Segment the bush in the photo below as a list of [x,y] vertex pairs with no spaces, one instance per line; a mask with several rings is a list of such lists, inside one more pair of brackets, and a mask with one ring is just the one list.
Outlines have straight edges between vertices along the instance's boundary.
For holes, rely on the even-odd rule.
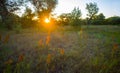
[[13,30],[17,33],[21,33],[19,32],[23,29],[22,28],[21,24],[17,24],[15,26],[14,24]]
[[120,17],[116,16],[112,17],[111,17],[107,19],[106,18],[106,23],[112,25],[120,25]]
[[71,21],[70,24],[70,25],[75,26],[80,26],[81,24],[81,23],[80,19],[75,19]]

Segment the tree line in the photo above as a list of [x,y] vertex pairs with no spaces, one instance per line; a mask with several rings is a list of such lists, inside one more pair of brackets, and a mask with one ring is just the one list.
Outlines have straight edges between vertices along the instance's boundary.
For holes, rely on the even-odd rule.
[[82,13],[80,9],[78,8],[80,7],[75,7],[72,11],[71,13],[64,13],[59,16],[60,20],[59,21],[60,24],[65,25],[75,25],[73,26],[82,25],[120,25],[120,17],[119,16],[115,16],[107,18],[105,17],[103,13],[99,13],[98,15],[99,9],[97,5],[98,4],[94,2],[92,3],[93,2],[89,3],[86,4],[87,16],[85,19],[82,19],[81,15],[82,17]]
[[[15,1],[11,0],[0,0],[0,28],[3,27],[9,29],[9,30],[14,29],[34,27],[36,27],[38,23],[38,21],[33,20],[33,17],[37,16],[39,19],[39,24],[43,24],[42,23],[44,19],[44,18],[48,18],[51,14],[51,13],[54,9],[56,6],[58,2],[58,0],[13,0]],[[82,13],[80,9],[78,8],[80,7],[75,7],[72,11],[71,13],[64,13],[60,15],[59,14],[57,21],[55,18],[51,18],[52,22],[53,20],[55,25],[55,23],[58,25],[70,25],[74,26],[87,25],[120,25],[120,17],[118,16],[116,16],[110,17],[106,19],[103,13],[98,14],[99,10],[98,5],[97,7],[97,3],[93,2],[94,3],[90,2],[92,3],[87,3],[86,6],[87,14],[87,18],[84,19],[80,16],[82,16]],[[24,7],[25,9],[24,13],[20,18],[19,16],[15,14],[15,12],[22,9],[21,7]],[[32,4],[34,8],[34,13],[33,10],[26,4],[30,3]]]
[[[36,22],[37,21],[33,21],[32,19],[34,16],[38,16],[40,19],[41,20],[46,17],[49,17],[50,14],[56,6],[58,2],[58,0],[0,0],[0,27],[4,27],[10,30],[15,28],[17,27],[21,27],[19,26],[24,27],[31,27],[31,26],[33,27]],[[17,10],[18,11],[20,10],[24,11],[24,13],[21,18],[20,16],[19,18],[19,16],[15,14]],[[34,10],[34,13],[33,10],[31,9],[32,8],[28,6],[32,5]],[[23,9],[24,7],[24,10]]]

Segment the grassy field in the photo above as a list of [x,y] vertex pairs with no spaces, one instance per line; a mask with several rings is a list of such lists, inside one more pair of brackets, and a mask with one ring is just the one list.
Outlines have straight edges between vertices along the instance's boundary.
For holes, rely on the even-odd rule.
[[63,27],[60,27],[51,31],[48,31],[44,29],[24,29],[17,33],[14,31],[1,32],[0,35],[0,73],[120,73],[120,27],[118,26],[113,26],[111,25],[107,26],[103,25],[99,26],[92,26],[86,27],[88,26],[82,26],[82,28],[78,27],[71,27],[67,26]]

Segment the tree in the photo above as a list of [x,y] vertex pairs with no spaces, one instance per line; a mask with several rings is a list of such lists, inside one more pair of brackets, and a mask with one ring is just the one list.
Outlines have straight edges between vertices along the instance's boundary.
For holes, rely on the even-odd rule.
[[21,18],[22,27],[25,28],[31,27],[35,26],[34,22],[36,22],[31,19],[36,15],[33,13],[32,14],[32,10],[28,8],[27,8],[24,14]]
[[80,19],[82,14],[80,9],[79,8],[78,6],[77,8],[75,7],[72,11],[71,13],[64,13],[59,16],[60,20],[59,19],[60,24],[66,25],[70,24],[69,25],[75,26],[80,25]]
[[82,14],[81,15],[81,11],[78,6],[78,8],[75,7],[72,11],[71,14],[72,19],[80,19],[80,18]]
[[56,6],[58,2],[58,0],[31,0],[31,2],[35,7],[36,11],[39,16],[39,19],[40,17],[42,21],[42,17],[44,20],[44,18],[49,17],[50,14]]
[[99,25],[104,24],[105,20],[105,15],[104,17],[103,13],[98,14],[100,15],[96,15],[95,14],[94,19],[90,22],[95,25]]
[[[6,7],[6,3],[5,5],[6,0],[0,0],[0,14],[2,19],[2,23],[3,23],[7,22],[5,21],[9,12],[8,11]],[[7,27],[10,29],[10,27],[8,25]]]
[[60,18],[59,23],[60,24],[64,25],[68,25],[71,20],[71,13],[65,13],[61,14],[58,18]]
[[96,14],[98,13],[99,9],[97,6],[97,4],[95,2],[93,3],[86,4],[86,8],[88,12],[87,17],[88,15],[87,22],[88,25],[91,24],[91,21]]
[[42,16],[46,16],[44,15],[48,16],[50,13],[55,7],[57,3],[57,0],[0,0],[0,15],[2,19],[2,23],[8,26],[6,27],[9,29],[11,29],[11,26],[9,24],[12,22],[8,23],[5,23],[8,21],[6,21],[9,16],[9,13],[13,13],[17,10],[18,10],[22,9],[20,7],[22,6],[26,8],[28,6],[26,5],[28,2],[31,3],[34,7],[34,8],[40,17],[43,18]]
[[105,18],[104,14],[103,13],[99,13],[101,14],[97,15],[96,19],[100,20],[104,20]]
[[59,19],[60,24],[66,25],[70,24],[68,25],[72,25],[75,26],[80,24],[80,20],[82,13],[81,15],[81,11],[78,6],[78,8],[75,7],[72,11],[71,13],[64,13],[59,16],[60,20]]
[[106,19],[106,24],[113,25],[120,25],[120,17],[118,16],[112,16],[114,17],[110,17]]
[[36,10],[36,11],[40,12],[45,9],[46,11],[47,9],[49,13],[50,12],[55,8],[58,1],[59,0],[30,0],[33,5],[35,6]]
[[[18,10],[20,5],[20,6],[22,3],[24,3],[24,0],[14,0],[14,1],[13,0],[0,0],[0,15],[2,19],[2,23],[5,24],[8,29],[12,29],[11,25],[10,25],[12,22],[8,22],[8,18],[10,18],[9,21],[12,21],[10,20],[11,18],[10,17],[11,17],[11,13],[14,12],[15,10]],[[12,19],[13,20],[13,19]]]
[[82,15],[81,11],[78,6],[78,8],[75,7],[72,11],[71,14],[71,24],[77,26],[75,25],[80,25],[80,18]]

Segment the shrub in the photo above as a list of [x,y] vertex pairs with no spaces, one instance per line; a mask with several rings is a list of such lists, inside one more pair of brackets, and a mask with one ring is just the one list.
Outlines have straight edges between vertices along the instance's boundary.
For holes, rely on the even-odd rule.
[[19,32],[23,29],[22,28],[21,24],[17,24],[15,26],[14,24],[13,30],[17,33],[21,33]]

